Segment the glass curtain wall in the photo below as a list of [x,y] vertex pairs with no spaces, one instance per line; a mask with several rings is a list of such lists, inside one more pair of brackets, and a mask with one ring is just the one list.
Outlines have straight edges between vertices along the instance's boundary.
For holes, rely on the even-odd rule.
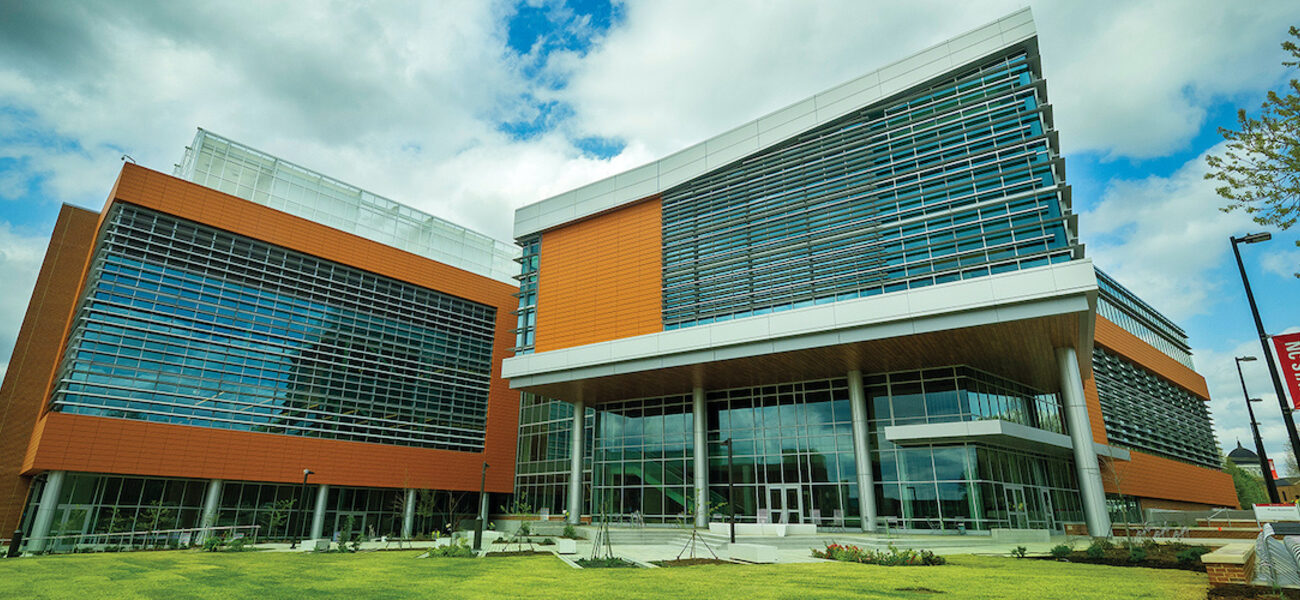
[[[883,437],[885,426],[990,419],[1001,419],[1065,435],[1058,397],[966,366],[871,375],[865,379],[878,514],[893,526],[914,530],[1005,527],[1027,527],[1061,530],[1062,524],[1083,519],[1074,472],[1070,458],[974,444],[896,446]],[[857,525],[860,519],[847,378],[709,391],[706,396],[710,499],[718,517],[728,513],[728,481],[732,482],[739,522],[810,523],[830,524],[842,517],[847,526]],[[693,497],[692,403],[688,394],[617,402],[598,406],[595,444],[596,488],[593,507],[617,516],[639,514],[651,523],[685,520]],[[732,439],[733,453],[730,469],[723,441]]]

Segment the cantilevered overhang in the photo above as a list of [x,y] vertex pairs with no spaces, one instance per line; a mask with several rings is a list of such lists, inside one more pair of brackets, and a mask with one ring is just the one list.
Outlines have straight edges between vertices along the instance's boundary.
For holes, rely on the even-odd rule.
[[[1073,446],[1070,436],[998,419],[986,420],[887,426],[884,431],[887,440],[901,446],[962,443],[980,443],[988,445],[1064,456],[1073,455]],[[1130,453],[1125,449],[1093,442],[1096,455],[1125,461],[1130,460]]]
[[1097,287],[1091,260],[1075,261],[747,318],[514,357],[504,360],[503,371],[512,388],[566,401],[582,400],[590,404],[623,399],[687,393],[697,384],[711,390],[841,376],[854,369],[872,373],[965,363],[1046,390],[1058,389],[1058,369],[1053,348],[1067,346],[1076,348],[1085,377],[1089,374]]

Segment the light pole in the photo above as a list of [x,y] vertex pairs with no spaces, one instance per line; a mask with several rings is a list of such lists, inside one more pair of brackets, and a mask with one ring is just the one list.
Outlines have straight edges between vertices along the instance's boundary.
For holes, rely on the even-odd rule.
[[1248,362],[1257,360],[1254,356],[1235,357],[1237,367],[1247,408],[1261,470],[1261,474],[1264,479],[1269,496],[1270,502],[1276,504],[1280,502],[1279,496],[1259,430],[1258,423],[1254,416],[1252,403],[1263,401],[1257,398],[1250,398],[1246,385],[1241,366],[1241,362]]
[[1292,410],[1287,401],[1287,397],[1269,348],[1268,335],[1263,326],[1238,247],[1240,243],[1251,244],[1271,240],[1271,233],[1263,232],[1237,237],[1230,237],[1234,254],[1257,330],[1264,355],[1264,362],[1267,364],[1288,434],[1294,458],[1300,463],[1300,439],[1292,415]]
[[299,513],[299,531],[297,536],[292,539],[290,549],[295,549],[299,538],[303,536],[303,526],[305,522],[306,509],[305,506],[305,492],[308,476],[315,473],[309,469],[303,468],[303,481],[300,488],[300,495],[299,499],[301,502]]
[[735,525],[736,523],[736,514],[734,500],[734,489],[733,448],[732,439],[729,438],[720,444],[726,446],[728,451],[728,503],[730,515],[729,521],[730,537],[730,543],[734,544],[736,539]]
[[481,550],[485,516],[486,499],[484,495],[485,489],[486,473],[489,467],[488,463],[484,462],[482,468],[480,491],[479,501],[480,505],[476,521],[476,528],[474,538],[473,550],[477,552]]

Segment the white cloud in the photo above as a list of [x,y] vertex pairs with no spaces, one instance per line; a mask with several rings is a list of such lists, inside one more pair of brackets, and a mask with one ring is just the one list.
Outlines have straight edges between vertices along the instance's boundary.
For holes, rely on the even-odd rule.
[[1248,216],[1240,212],[1225,214],[1219,210],[1223,200],[1215,193],[1213,183],[1202,179],[1206,168],[1204,158],[1197,156],[1168,177],[1152,176],[1144,179],[1112,181],[1099,201],[1080,215],[1080,234],[1096,263],[1144,299],[1176,321],[1211,311],[1221,297],[1225,284],[1212,271],[1230,255],[1229,236],[1251,229],[1253,224]]
[[[1254,452],[1254,444],[1235,358],[1242,356],[1253,356],[1260,360],[1242,363],[1242,370],[1250,396],[1263,401],[1254,405],[1256,419],[1260,424],[1261,437],[1264,441],[1267,453],[1281,473],[1292,450],[1280,413],[1280,409],[1269,372],[1262,360],[1262,349],[1257,339],[1225,341],[1220,349],[1200,349],[1196,358],[1198,370],[1206,379],[1212,398],[1210,405],[1220,443],[1225,453],[1235,447],[1238,441]],[[1285,332],[1300,331],[1296,326]]]

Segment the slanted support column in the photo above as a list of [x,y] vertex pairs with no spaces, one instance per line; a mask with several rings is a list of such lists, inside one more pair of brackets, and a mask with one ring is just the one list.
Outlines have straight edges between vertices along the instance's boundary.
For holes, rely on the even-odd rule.
[[708,453],[706,433],[707,425],[706,405],[704,389],[697,385],[693,390],[693,403],[692,407],[694,436],[694,457],[695,527],[708,527],[709,511]]
[[52,523],[56,513],[56,509],[65,475],[65,471],[48,471],[42,492],[26,550],[31,553],[39,553],[46,549]]
[[579,524],[582,511],[582,478],[585,408],[585,401],[579,400],[573,403],[574,411],[571,430],[571,463],[569,481],[567,509],[569,523]]
[[859,513],[861,517],[861,529],[865,532],[875,532],[877,516],[874,489],[874,474],[872,470],[871,451],[871,442],[868,431],[868,418],[862,374],[860,370],[852,370],[848,374],[849,399],[850,399],[852,434],[859,491]]
[[200,527],[206,529],[198,533],[197,540],[200,544],[206,538],[209,533],[206,528],[214,527],[216,523],[221,494],[223,489],[223,481],[219,479],[210,480],[206,489],[200,521]]
[[1085,517],[1090,537],[1112,537],[1112,529],[1105,501],[1105,494],[1099,466],[1080,372],[1075,349],[1070,347],[1056,348],[1056,357],[1060,374],[1061,390],[1067,426],[1072,442]]
[[322,539],[323,533],[329,488],[328,484],[322,484],[318,486],[312,518],[311,525],[310,535],[309,539]]
[[405,496],[403,516],[401,531],[401,538],[409,539],[413,537],[413,532],[415,513],[416,493],[416,489],[405,489]]

